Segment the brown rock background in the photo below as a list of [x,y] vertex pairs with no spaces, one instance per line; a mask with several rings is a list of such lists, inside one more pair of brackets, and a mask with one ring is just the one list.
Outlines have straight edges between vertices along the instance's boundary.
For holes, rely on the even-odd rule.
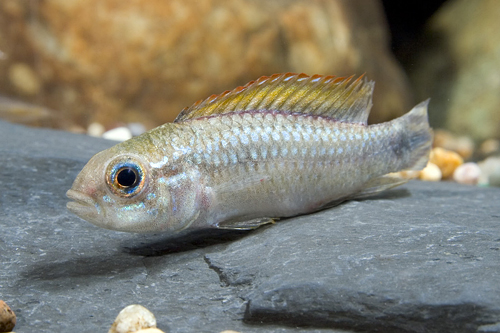
[[182,108],[208,96],[243,84],[260,76],[281,72],[304,72],[308,74],[332,74],[340,76],[366,73],[368,78],[377,82],[371,122],[378,122],[390,119],[408,111],[413,103],[405,76],[390,52],[386,22],[379,1],[351,0],[230,0],[169,0],[129,0],[0,0],[0,78],[0,94],[55,110],[53,126],[68,127],[75,124],[85,127],[92,122],[99,122],[108,127],[120,122],[140,122],[149,127],[173,120]]

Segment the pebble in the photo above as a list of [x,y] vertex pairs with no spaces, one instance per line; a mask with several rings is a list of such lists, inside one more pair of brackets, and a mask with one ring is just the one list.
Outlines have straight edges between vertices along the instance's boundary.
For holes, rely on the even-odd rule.
[[489,187],[490,186],[500,187],[500,168],[497,168],[493,173],[489,175],[488,180]]
[[432,148],[429,161],[434,164],[438,166],[441,171],[443,179],[450,178],[454,172],[457,167],[463,164],[463,159],[458,153],[440,147]]
[[89,136],[98,137],[102,137],[105,131],[105,127],[101,124],[96,122],[94,122],[90,124],[87,129],[87,133]]
[[10,332],[14,329],[16,322],[16,316],[15,314],[6,303],[2,300],[0,300],[0,332]]
[[469,162],[463,164],[456,168],[453,174],[453,179],[458,183],[470,185],[477,185],[481,174],[481,170],[477,164],[473,162]]
[[475,146],[474,143],[471,138],[464,136],[463,136],[456,138],[455,145],[450,147],[453,151],[457,152],[462,158],[466,160],[470,158],[473,154]]
[[420,172],[419,177],[421,180],[428,181],[440,181],[442,178],[442,173],[439,167],[433,163],[429,162],[426,167],[422,170]]
[[41,89],[41,84],[40,80],[35,72],[27,64],[21,63],[16,63],[9,67],[9,77],[10,81],[17,91],[23,94],[30,95],[35,95],[39,93]]
[[138,331],[134,332],[137,333],[165,333],[165,332],[157,328],[149,328],[145,329],[142,329]]
[[464,159],[467,159],[471,157],[474,151],[475,146],[473,141],[469,137],[463,136],[456,136],[446,130],[438,129],[434,131],[434,146],[444,148],[444,149],[456,152]]
[[495,153],[500,152],[500,140],[494,139],[490,139],[486,140],[480,145],[479,150],[480,154],[484,155],[482,156],[487,156]]
[[132,138],[132,134],[130,130],[126,127],[118,127],[111,130],[107,131],[103,133],[102,137],[109,140],[120,141],[125,141],[131,138]]
[[135,122],[131,123],[128,123],[127,126],[133,136],[138,136],[146,132],[146,128],[143,124]]
[[488,186],[500,186],[500,157],[491,156],[477,164],[481,170],[481,175],[479,179],[479,185]]
[[406,179],[415,179],[419,177],[421,171],[419,170],[405,170],[401,171],[388,174],[391,176]]
[[[120,312],[116,318],[108,333],[131,333],[150,328],[156,328],[156,320],[154,315],[147,309],[140,305],[134,304],[126,307],[122,310]],[[151,333],[156,331],[147,331]]]

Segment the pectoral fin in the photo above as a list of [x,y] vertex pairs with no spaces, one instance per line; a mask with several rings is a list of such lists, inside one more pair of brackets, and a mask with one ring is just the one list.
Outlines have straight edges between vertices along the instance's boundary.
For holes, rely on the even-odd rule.
[[268,224],[274,223],[277,218],[268,218],[260,218],[243,221],[233,220],[225,221],[218,224],[217,228],[221,229],[230,230],[252,230],[257,228],[263,225]]

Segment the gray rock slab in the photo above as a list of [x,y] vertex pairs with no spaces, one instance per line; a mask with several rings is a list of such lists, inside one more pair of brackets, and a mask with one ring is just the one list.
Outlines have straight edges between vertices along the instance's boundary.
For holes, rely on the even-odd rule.
[[155,314],[160,328],[169,332],[218,332],[228,329],[244,332],[342,332],[350,331],[465,332],[500,332],[500,189],[462,186],[450,183],[429,183],[413,182],[369,200],[348,202],[335,208],[314,214],[290,219],[250,232],[229,232],[179,235],[176,239],[160,235],[135,235],[100,229],[67,213],[65,193],[84,164],[94,153],[112,145],[109,141],[57,131],[30,128],[0,122],[0,207],[0,298],[6,301],[19,317],[15,332],[106,332],[120,310],[130,304],[142,304]]
[[365,330],[424,332],[475,332],[482,326],[500,322],[500,191],[496,189],[484,189],[449,183],[427,183],[415,181],[400,189],[396,189],[368,200],[348,202],[338,207],[311,215],[286,220],[266,229],[257,230],[253,236],[231,243],[224,251],[207,255],[207,260],[226,286],[250,285],[249,292],[240,294],[248,303],[244,319],[248,322],[280,322],[286,325],[308,325],[320,327],[342,327]]

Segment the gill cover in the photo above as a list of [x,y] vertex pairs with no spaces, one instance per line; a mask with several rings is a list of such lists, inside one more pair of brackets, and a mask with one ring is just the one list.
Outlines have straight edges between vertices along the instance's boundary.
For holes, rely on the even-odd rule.
[[142,158],[132,155],[121,155],[114,159],[107,165],[105,173],[105,183],[108,188],[109,197],[103,197],[103,201],[108,203],[110,208],[106,210],[107,219],[112,219],[112,215],[116,215],[114,227],[108,229],[136,232],[152,232],[179,231],[191,226],[200,215],[200,205],[202,193],[200,174],[193,166],[180,164],[174,166],[164,165],[157,167],[155,163],[148,163]]

